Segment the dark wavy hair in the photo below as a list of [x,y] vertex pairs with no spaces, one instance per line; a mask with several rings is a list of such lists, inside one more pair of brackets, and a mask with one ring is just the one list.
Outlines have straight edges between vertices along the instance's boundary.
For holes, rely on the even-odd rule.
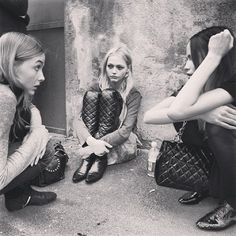
[[223,26],[214,26],[205,29],[192,36],[190,39],[190,47],[192,59],[195,67],[196,68],[200,65],[206,56],[208,52],[208,44],[211,36],[212,36],[225,30],[226,29],[228,29],[234,38],[234,43],[233,47],[222,59],[219,65],[211,76],[212,76],[212,79],[208,80],[207,84],[206,84],[204,89],[205,91],[213,89],[219,87],[221,83],[230,79],[235,72],[235,62],[236,58],[235,53],[236,53],[235,46],[235,37],[232,31],[232,30],[227,27]]

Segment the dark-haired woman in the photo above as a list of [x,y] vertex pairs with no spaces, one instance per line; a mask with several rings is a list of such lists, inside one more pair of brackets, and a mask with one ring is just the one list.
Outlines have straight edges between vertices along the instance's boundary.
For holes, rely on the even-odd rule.
[[[234,221],[236,206],[236,141],[235,118],[235,109],[229,105],[234,105],[236,98],[236,91],[235,56],[235,44],[233,34],[225,27],[210,27],[192,36],[187,46],[187,60],[185,69],[190,78],[179,92],[176,97],[171,97],[166,99],[155,107],[150,110],[145,114],[144,121],[148,123],[158,124],[171,123],[187,120],[193,120],[198,119],[198,127],[202,132],[202,139],[206,139],[209,146],[214,154],[215,160],[210,179],[209,192],[210,196],[217,197],[220,201],[219,206],[214,210],[203,217],[197,222],[197,226],[202,229],[209,230],[221,230],[231,225]],[[193,203],[196,203],[207,195],[207,189],[202,192],[188,194],[189,200],[194,199]],[[223,109],[223,116],[220,114]]]

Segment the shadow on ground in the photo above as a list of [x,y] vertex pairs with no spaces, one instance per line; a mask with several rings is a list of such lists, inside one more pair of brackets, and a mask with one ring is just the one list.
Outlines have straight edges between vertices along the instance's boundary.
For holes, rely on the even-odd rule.
[[[11,213],[6,210],[4,206],[4,198],[0,195],[0,235],[9,236],[17,235],[18,236],[44,235],[83,236],[109,236],[124,236],[141,235],[153,236],[151,235],[164,236],[214,235],[217,233],[200,231],[196,228],[195,223],[200,217],[215,207],[216,203],[213,199],[206,199],[196,206],[181,206],[177,201],[178,197],[182,195],[182,191],[174,190],[157,186],[153,178],[147,176],[146,172],[147,152],[141,151],[136,159],[126,163],[108,167],[104,176],[99,182],[89,185],[84,182],[74,184],[71,180],[73,173],[80,163],[80,158],[76,155],[79,146],[76,140],[59,136],[68,153],[70,158],[66,171],[65,179],[55,184],[41,189],[55,191],[58,196],[58,200],[49,205],[40,207],[29,206],[20,211]],[[235,235],[236,227],[232,227],[217,234],[221,235]]]

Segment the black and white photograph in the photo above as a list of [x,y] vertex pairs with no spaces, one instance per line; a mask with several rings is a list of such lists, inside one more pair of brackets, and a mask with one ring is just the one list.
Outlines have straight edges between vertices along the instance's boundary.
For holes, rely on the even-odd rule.
[[236,235],[236,0],[230,0],[0,0],[0,236],[209,236],[213,235],[230,236]]

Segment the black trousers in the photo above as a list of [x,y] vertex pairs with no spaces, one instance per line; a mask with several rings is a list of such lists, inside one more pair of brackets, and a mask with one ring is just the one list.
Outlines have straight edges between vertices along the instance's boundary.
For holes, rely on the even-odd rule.
[[210,124],[207,124],[206,129],[208,136],[208,141],[209,145],[213,152],[215,157],[215,163],[212,169],[210,180],[210,194],[214,197],[218,198],[221,200],[225,200],[236,210],[236,132],[232,130],[228,130],[218,126]]
[[42,161],[35,166],[31,167],[29,167],[26,169],[20,174],[16,177],[4,188],[0,191],[0,194],[6,194],[6,193],[15,189],[19,187],[22,188],[22,186],[29,185],[30,185],[30,182],[35,178],[42,172],[45,167],[45,166]]
[[49,141],[46,148],[46,151],[43,157],[39,161],[37,165],[30,167],[32,166],[27,167],[22,173],[17,176],[6,186],[0,191],[0,194],[16,195],[19,195],[25,188],[29,186],[32,180],[38,177],[43,170],[48,166],[51,161],[52,157],[53,154],[54,156],[54,143],[51,141]]

